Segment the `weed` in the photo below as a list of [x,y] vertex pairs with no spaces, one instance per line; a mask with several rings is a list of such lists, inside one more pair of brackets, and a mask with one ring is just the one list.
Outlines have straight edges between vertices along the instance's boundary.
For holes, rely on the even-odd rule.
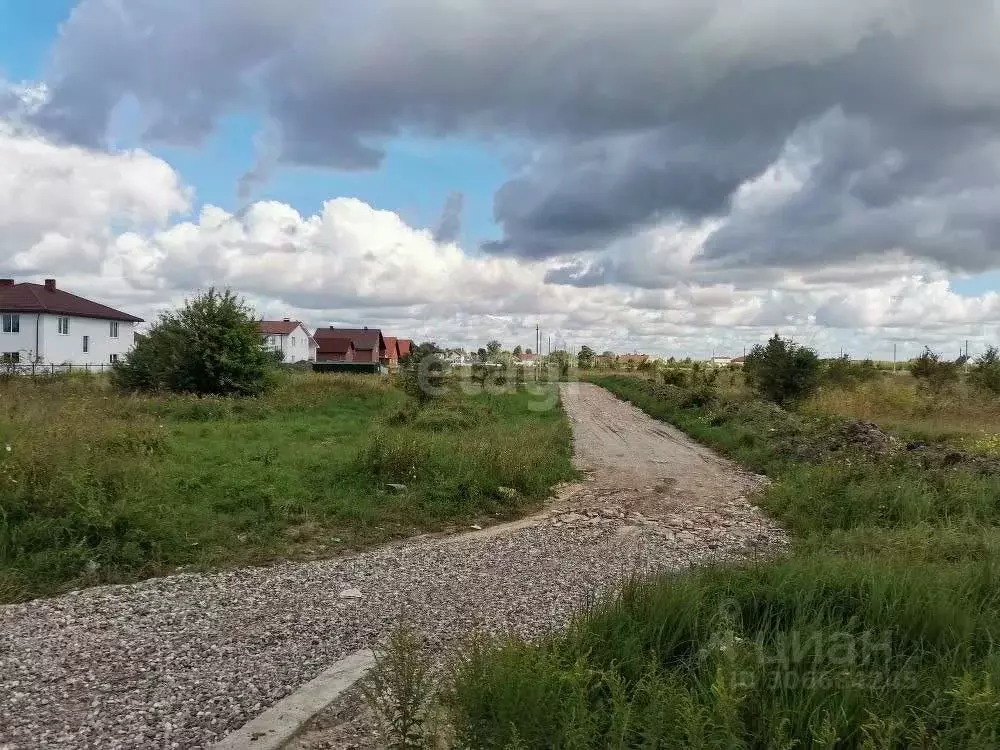
[[428,722],[435,690],[435,681],[431,659],[415,630],[402,625],[391,633],[386,644],[374,650],[375,665],[362,683],[361,688],[364,698],[377,717],[386,747],[396,750],[416,750],[431,746]]

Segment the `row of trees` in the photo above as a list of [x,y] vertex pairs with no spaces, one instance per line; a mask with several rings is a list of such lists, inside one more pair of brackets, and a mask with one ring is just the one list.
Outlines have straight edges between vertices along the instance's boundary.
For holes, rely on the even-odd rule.
[[[745,382],[761,396],[780,404],[800,399],[811,394],[823,383],[841,386],[852,385],[879,377],[881,372],[871,360],[856,362],[846,357],[821,362],[815,351],[775,335],[764,345],[756,345],[746,358],[743,370]],[[1000,395],[1000,351],[992,345],[984,353],[974,360],[964,356],[954,360],[948,360],[928,348],[909,364],[909,373],[925,388],[936,394],[958,382],[965,376],[972,385]]]

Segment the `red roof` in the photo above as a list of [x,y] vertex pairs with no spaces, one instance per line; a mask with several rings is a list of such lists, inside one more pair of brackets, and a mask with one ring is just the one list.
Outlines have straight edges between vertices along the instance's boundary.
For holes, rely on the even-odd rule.
[[11,313],[43,313],[102,319],[136,323],[144,321],[140,318],[61,290],[57,289],[54,280],[47,280],[45,285],[30,283],[15,284],[10,280],[0,280],[0,311]]
[[286,336],[291,334],[295,329],[301,325],[301,321],[282,320],[284,321],[267,321],[263,320],[258,323],[260,332],[265,335],[273,335]]
[[398,340],[396,337],[385,336],[384,338],[386,347],[386,357],[390,359],[397,359],[399,355]]
[[523,353],[518,356],[521,361],[529,361],[537,359],[538,355],[534,353]]
[[406,339],[397,339],[398,354],[400,359],[404,358],[410,354],[414,344],[412,340]]

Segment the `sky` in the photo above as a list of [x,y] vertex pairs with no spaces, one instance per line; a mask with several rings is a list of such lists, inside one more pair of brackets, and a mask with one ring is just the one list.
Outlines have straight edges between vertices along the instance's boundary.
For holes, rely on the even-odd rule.
[[909,358],[927,346],[948,354],[1000,342],[1000,15],[997,0],[744,0],[372,0],[353,4],[311,0],[46,0],[0,0],[0,276],[24,280],[57,277],[61,287],[149,319],[209,286],[233,288],[263,317],[301,319],[309,325],[379,326],[391,335],[475,348],[489,339],[532,347],[536,323],[559,346],[676,356],[736,355],[777,332],[831,355]]

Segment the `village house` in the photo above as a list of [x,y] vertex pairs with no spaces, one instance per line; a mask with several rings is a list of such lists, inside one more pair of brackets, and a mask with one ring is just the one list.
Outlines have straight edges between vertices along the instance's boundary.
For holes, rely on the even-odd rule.
[[385,336],[386,349],[381,361],[383,365],[387,366],[392,371],[398,368],[399,358],[398,339],[395,337]]
[[[351,329],[330,327],[317,329],[312,335],[317,345],[317,362],[346,362],[363,363],[380,365],[386,357],[386,341],[380,329]],[[349,342],[351,346],[345,346]]]
[[532,353],[520,353],[517,358],[520,365],[524,367],[535,367],[537,364],[539,359],[539,355]]
[[315,341],[300,321],[293,321],[288,318],[281,321],[260,321],[258,325],[263,345],[276,352],[281,352],[283,363],[310,362],[316,361],[317,346]]
[[59,289],[55,279],[46,279],[43,284],[17,283],[12,279],[0,279],[0,355],[5,363],[64,365],[112,365],[129,352],[134,345],[135,327],[143,319]]

